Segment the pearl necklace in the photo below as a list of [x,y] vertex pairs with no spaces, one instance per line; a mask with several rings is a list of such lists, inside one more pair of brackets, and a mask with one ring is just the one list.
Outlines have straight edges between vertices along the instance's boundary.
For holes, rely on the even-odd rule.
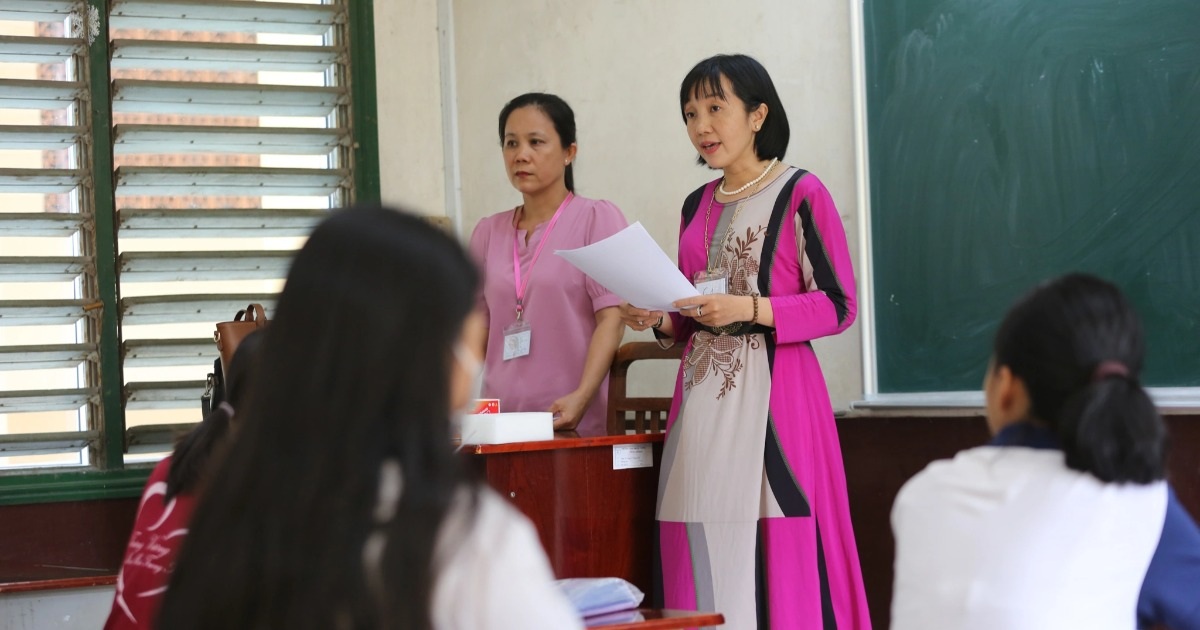
[[742,186],[736,190],[732,191],[727,191],[724,187],[725,180],[724,177],[718,187],[719,192],[726,196],[733,196],[741,193],[762,181],[778,162],[778,158],[773,158],[772,160],[764,170],[758,177]]

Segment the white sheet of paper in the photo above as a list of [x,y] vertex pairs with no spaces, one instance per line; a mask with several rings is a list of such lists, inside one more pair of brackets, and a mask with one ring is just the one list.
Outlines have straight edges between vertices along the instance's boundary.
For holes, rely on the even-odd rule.
[[559,250],[555,252],[594,280],[632,305],[643,309],[673,312],[680,310],[670,306],[674,301],[701,295],[638,221],[612,236],[587,246],[572,250]]
[[617,470],[637,468],[647,468],[653,466],[653,460],[651,444],[638,444],[613,445],[613,469]]

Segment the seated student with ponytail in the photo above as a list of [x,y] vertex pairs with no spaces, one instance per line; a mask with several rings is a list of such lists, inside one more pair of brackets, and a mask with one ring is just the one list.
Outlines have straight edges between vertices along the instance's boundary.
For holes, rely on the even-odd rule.
[[893,506],[892,523],[896,540],[895,581],[892,609],[892,630],[953,628],[1027,630],[1073,628],[1093,630],[1143,628],[1162,623],[1173,630],[1200,629],[1200,532],[1165,480],[1165,425],[1138,379],[1145,347],[1139,320],[1116,287],[1093,276],[1074,274],[1043,284],[1016,304],[1000,325],[985,383],[987,422],[995,437],[989,445],[960,452],[953,460],[935,462],[904,485]]
[[155,619],[179,550],[183,542],[194,507],[231,435],[235,408],[241,404],[250,388],[252,367],[263,332],[256,331],[245,337],[238,346],[226,377],[226,401],[215,408],[194,428],[179,441],[172,452],[155,467],[146,484],[118,578],[113,605],[103,630],[131,630],[156,628]]

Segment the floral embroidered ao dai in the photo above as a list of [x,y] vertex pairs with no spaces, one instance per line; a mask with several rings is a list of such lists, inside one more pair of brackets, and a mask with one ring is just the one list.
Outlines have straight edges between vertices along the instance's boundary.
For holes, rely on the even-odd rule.
[[[810,340],[844,331],[855,318],[855,284],[842,223],[828,191],[816,177],[794,167],[736,206],[714,202],[715,181],[694,192],[685,203],[680,238],[680,268],[689,279],[713,261],[727,274],[730,294],[758,293],[771,301],[776,328],[761,327],[751,334],[718,334],[697,328],[693,319],[672,315],[677,341],[686,343],[668,426],[658,497],[665,603],[668,608],[715,610],[724,613],[729,628],[870,628],[870,623],[848,508],[842,459],[829,395]],[[706,258],[704,235],[706,216],[711,248]]]

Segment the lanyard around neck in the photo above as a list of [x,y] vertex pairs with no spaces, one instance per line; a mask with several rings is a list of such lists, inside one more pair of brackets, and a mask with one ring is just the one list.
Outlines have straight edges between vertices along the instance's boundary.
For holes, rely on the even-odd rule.
[[548,240],[552,230],[564,209],[573,198],[573,192],[567,195],[547,224],[545,231],[531,259],[526,277],[523,283],[519,255],[519,235],[514,229],[513,254],[513,263],[516,294],[516,316],[518,320],[522,319],[524,307],[523,301],[528,285],[529,278],[532,274],[532,270]]

